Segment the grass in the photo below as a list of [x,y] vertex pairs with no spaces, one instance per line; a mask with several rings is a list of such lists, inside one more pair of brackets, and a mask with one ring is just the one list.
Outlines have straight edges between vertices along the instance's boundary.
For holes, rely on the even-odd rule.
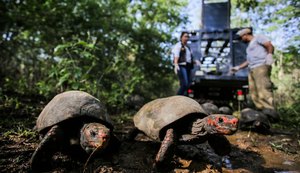
[[25,138],[29,138],[30,139],[35,138],[37,137],[37,133],[32,129],[27,128],[23,127],[17,127],[16,129],[12,129],[4,132],[3,135],[3,137],[8,138],[10,138],[14,136]]

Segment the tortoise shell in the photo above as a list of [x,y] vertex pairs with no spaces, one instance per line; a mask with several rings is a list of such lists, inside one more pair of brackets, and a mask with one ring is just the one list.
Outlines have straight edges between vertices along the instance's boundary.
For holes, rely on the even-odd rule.
[[208,115],[214,114],[218,114],[219,112],[219,110],[217,106],[211,103],[207,102],[208,103],[201,104],[202,108],[206,111]]
[[62,122],[66,120],[72,119],[80,117],[90,117],[102,122],[112,127],[112,124],[104,105],[96,98],[89,94],[85,92],[81,91],[68,91],[57,95],[47,104],[40,114],[37,120],[36,125],[36,129],[40,132],[52,126]]
[[199,113],[196,115],[203,117],[207,116],[207,114],[200,104],[194,100],[185,96],[172,96],[170,97],[157,99],[150,102],[144,105],[136,114],[133,119],[134,121],[135,127],[144,132],[146,135],[155,140],[160,141],[161,139],[160,133],[163,128],[184,117],[192,114]]

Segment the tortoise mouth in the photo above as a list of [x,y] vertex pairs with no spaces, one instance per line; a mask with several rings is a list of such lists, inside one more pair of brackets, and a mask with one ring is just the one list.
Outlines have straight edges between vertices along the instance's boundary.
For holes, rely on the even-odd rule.
[[226,135],[231,135],[235,133],[238,129],[237,127],[224,127],[222,128],[218,128],[218,132],[221,134]]
[[106,137],[101,137],[101,138],[100,142],[95,143],[91,144],[95,149],[103,148],[103,147],[107,146],[108,143],[110,139],[107,135]]
[[109,139],[111,138],[106,138],[108,139],[104,140],[101,142],[90,141],[87,145],[86,143],[86,146],[82,146],[87,153],[89,154],[94,152],[98,152],[105,149],[107,147],[110,140]]

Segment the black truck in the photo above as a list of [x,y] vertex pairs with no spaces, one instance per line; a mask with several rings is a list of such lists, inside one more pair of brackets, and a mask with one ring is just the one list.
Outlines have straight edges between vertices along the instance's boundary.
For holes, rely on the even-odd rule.
[[202,66],[193,68],[192,83],[188,91],[189,96],[201,103],[210,101],[219,106],[230,106],[233,108],[237,108],[248,103],[248,69],[243,69],[234,74],[230,72],[230,68],[240,64],[246,60],[246,51],[247,44],[243,42],[237,37],[236,32],[243,28],[230,28],[230,1],[216,1],[202,0],[202,29],[191,31],[190,38],[188,44],[192,51],[194,58],[200,60]]

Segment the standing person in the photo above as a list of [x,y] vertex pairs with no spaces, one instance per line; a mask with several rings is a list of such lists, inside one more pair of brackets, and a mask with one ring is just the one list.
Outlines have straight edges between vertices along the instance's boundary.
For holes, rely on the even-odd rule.
[[[187,32],[182,32],[180,36],[180,41],[176,44],[175,45],[172,51],[174,58],[174,71],[178,76],[180,84],[180,87],[177,93],[177,95],[186,95],[187,97],[187,91],[189,86],[191,82],[191,71],[193,68],[193,58],[192,53],[190,48],[188,47],[187,42],[189,38],[189,33]],[[197,64],[200,63],[199,61]]]
[[[249,80],[249,91],[252,99],[257,109],[267,116],[271,122],[278,121],[279,117],[278,113],[275,110],[272,89],[272,83],[270,78],[271,70],[271,66],[273,62],[273,56],[274,48],[270,40],[266,36],[262,35],[253,35],[251,30],[247,28],[238,31],[237,34],[243,42],[248,42],[249,44],[246,50],[247,60],[243,63],[230,69],[235,72],[243,68],[249,67],[248,82]],[[254,122],[258,125],[262,122]]]

